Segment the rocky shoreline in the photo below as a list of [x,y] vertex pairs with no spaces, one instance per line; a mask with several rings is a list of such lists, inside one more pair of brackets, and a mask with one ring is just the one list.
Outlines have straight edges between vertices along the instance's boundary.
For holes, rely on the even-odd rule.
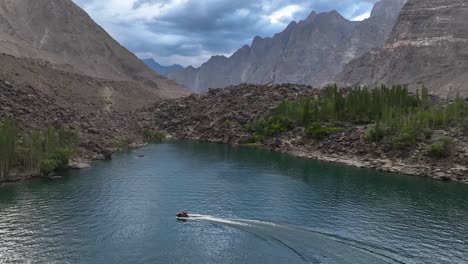
[[[16,116],[21,130],[26,131],[33,129],[45,129],[47,123],[57,123],[64,124],[80,133],[80,147],[71,165],[72,169],[86,168],[92,160],[107,159],[120,148],[115,145],[122,139],[125,146],[132,149],[143,146],[142,129],[162,132],[175,139],[185,139],[242,146],[243,145],[285,153],[298,157],[344,164],[356,167],[369,168],[391,172],[428,177],[439,180],[460,182],[468,184],[468,135],[456,129],[433,131],[432,139],[418,142],[410,148],[402,149],[394,148],[391,144],[383,142],[376,143],[365,140],[369,124],[358,125],[349,123],[340,124],[343,130],[319,140],[306,137],[305,128],[301,127],[264,139],[260,145],[255,139],[256,135],[245,126],[277,108],[284,100],[295,100],[305,96],[312,97],[321,95],[323,90],[305,86],[291,84],[277,85],[243,85],[211,90],[206,95],[194,94],[184,98],[162,101],[148,107],[127,114],[117,113],[108,113],[101,115],[78,116],[73,113],[62,114],[65,110],[55,112],[58,116],[51,118],[40,112],[48,113],[54,102],[35,100],[30,103],[36,110],[33,116],[21,114],[20,102],[29,98],[22,99],[24,92],[7,85],[3,91],[17,95],[9,97],[16,99],[4,101],[9,107],[4,116]],[[434,138],[445,136],[454,139],[449,157],[436,159],[425,155],[425,151]],[[5,182],[15,182],[41,176],[22,173],[14,173]],[[0,101],[5,99],[0,92]]]
[[184,139],[222,144],[230,144],[234,146],[244,146],[253,147],[261,149],[279,152],[301,158],[317,160],[341,164],[361,168],[375,169],[380,171],[403,174],[413,176],[420,176],[432,178],[436,180],[447,181],[453,181],[468,184],[468,167],[459,164],[451,168],[451,162],[441,163],[435,163],[431,164],[426,161],[419,162],[413,161],[407,162],[403,157],[399,159],[384,157],[380,157],[371,153],[370,154],[354,156],[351,152],[339,152],[335,153],[334,150],[330,151],[326,148],[318,149],[313,149],[291,143],[290,139],[283,139],[277,138],[265,144],[251,144],[225,143],[212,138],[206,138],[186,136],[177,135],[173,136],[178,139]]
[[[53,180],[62,178],[59,172],[55,172],[48,175],[45,175],[41,173],[33,172],[13,171],[4,179],[0,181],[0,187],[26,181],[37,178],[44,179],[48,179]],[[92,166],[91,163],[96,160],[104,160],[104,158],[96,157],[93,159],[78,157],[74,157],[69,163],[69,167],[65,169],[60,171],[61,172],[69,170],[81,170],[90,168]]]
[[[143,144],[142,134],[130,111],[118,111],[108,110],[97,104],[90,102],[85,103],[79,100],[75,100],[57,95],[52,95],[24,83],[3,72],[0,75],[0,123],[8,118],[14,120],[20,136],[35,131],[46,131],[50,125],[56,128],[62,127],[79,135],[79,144],[74,158],[89,163],[94,160],[102,160],[118,150],[116,145],[123,145],[127,146],[133,143],[135,148]],[[7,178],[0,181],[0,185],[4,182],[17,182],[40,176],[36,174],[13,170]]]
[[194,95],[184,98],[160,102],[138,114],[140,126],[166,133],[177,139],[185,139],[235,145],[245,145],[289,154],[294,156],[344,164],[356,167],[369,168],[385,171],[432,178],[437,180],[463,182],[468,185],[468,137],[457,129],[434,131],[433,138],[440,136],[450,136],[454,140],[452,149],[448,158],[437,159],[425,155],[425,150],[431,141],[419,142],[411,148],[401,149],[394,148],[390,144],[381,142],[369,142],[364,138],[369,125],[341,124],[345,129],[341,132],[329,136],[321,140],[311,139],[305,136],[304,128],[299,127],[291,131],[267,139],[261,144],[253,143],[255,135],[245,129],[245,125],[275,108],[285,99],[295,99],[305,96],[313,96],[321,92],[308,86],[302,86],[290,84],[282,85],[249,85],[245,84],[224,89],[212,90],[203,95]]
[[[66,169],[60,171],[77,170],[83,170],[91,168],[94,161],[105,160],[111,160],[113,154],[122,151],[115,148],[111,148],[101,153],[89,153],[85,155],[81,156],[75,156],[70,160],[69,165]],[[32,179],[37,178],[48,179],[53,180],[62,178],[59,173],[53,173],[49,175],[44,175],[40,173],[24,172],[12,172],[7,178],[0,182],[0,187],[26,181]],[[131,150],[141,148],[146,146],[149,144],[141,142],[136,143],[132,143],[123,150]]]

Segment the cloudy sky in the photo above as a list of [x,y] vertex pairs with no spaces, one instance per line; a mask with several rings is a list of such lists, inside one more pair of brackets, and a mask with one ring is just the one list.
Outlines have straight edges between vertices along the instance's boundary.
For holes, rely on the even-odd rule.
[[228,56],[236,50],[246,44],[250,44],[254,36],[268,37],[284,29],[290,21],[305,19],[312,11],[321,12],[337,10],[345,17],[352,20],[361,20],[369,16],[372,6],[377,0],[73,0],[88,12],[94,20],[108,31],[114,38],[141,58],[147,58],[151,57],[162,64],[168,65],[176,63],[186,66],[191,65],[198,66],[213,55],[224,55]]

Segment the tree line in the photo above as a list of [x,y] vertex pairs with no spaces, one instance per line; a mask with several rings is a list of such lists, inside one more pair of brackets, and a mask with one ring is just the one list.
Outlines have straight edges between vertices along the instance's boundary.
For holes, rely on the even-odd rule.
[[453,100],[434,100],[429,94],[428,90],[424,87],[415,94],[411,94],[406,86],[397,85],[390,87],[383,86],[372,89],[358,87],[350,90],[341,90],[335,85],[326,87],[322,94],[311,97],[304,97],[294,101],[284,100],[275,110],[252,123],[248,124],[246,128],[251,131],[267,137],[288,131],[299,126],[305,127],[312,135],[329,131],[341,131],[337,128],[323,129],[323,124],[331,126],[338,122],[346,122],[354,124],[374,124],[370,127],[368,135],[370,141],[379,141],[384,139],[391,140],[395,145],[404,147],[415,143],[418,137],[427,136],[433,129],[442,129],[450,127],[458,127],[468,130],[468,105],[462,97],[458,96]]
[[10,119],[6,119],[0,125],[0,180],[4,180],[13,168],[26,172],[34,174],[42,173],[47,174],[57,169],[64,168],[68,166],[69,159],[79,144],[79,138],[77,134],[63,127],[57,128],[49,126],[47,130],[43,131],[36,130],[29,134],[19,134],[14,120]]

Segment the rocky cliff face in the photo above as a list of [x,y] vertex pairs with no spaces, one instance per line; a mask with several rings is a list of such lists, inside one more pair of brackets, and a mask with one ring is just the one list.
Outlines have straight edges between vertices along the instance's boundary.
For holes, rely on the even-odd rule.
[[153,98],[170,98],[188,94],[185,90],[171,81],[156,74],[135,56],[113,39],[100,27],[81,9],[70,0],[1,0],[0,5],[0,52],[12,55],[19,58],[27,58],[38,59],[49,62],[58,69],[81,74],[96,78],[114,81],[127,81],[137,83],[136,87],[143,86],[153,93]]
[[320,14],[312,13],[305,21],[293,22],[282,32],[271,38],[264,38],[256,37],[253,41],[251,46],[244,46],[236,52],[229,58],[218,56],[213,57],[199,68],[190,67],[183,70],[174,71],[167,74],[168,77],[196,92],[205,92],[209,88],[220,88],[241,83],[294,83],[321,86],[331,81],[336,74],[340,72],[346,63],[374,47],[381,46],[390,32],[405,0],[381,0],[374,8],[370,18],[361,22],[353,22],[346,19],[335,11]]
[[352,61],[336,79],[348,85],[378,85],[382,83],[390,84],[394,83],[407,84],[415,90],[425,84],[434,94],[445,96],[453,96],[458,92],[468,97],[468,88],[466,84],[468,80],[468,2],[464,0],[409,0],[402,10],[395,27],[383,48],[373,50]]

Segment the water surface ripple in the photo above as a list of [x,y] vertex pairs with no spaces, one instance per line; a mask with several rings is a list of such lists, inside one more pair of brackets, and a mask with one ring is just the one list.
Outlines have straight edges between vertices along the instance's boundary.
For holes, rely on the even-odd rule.
[[[0,263],[181,263],[185,262],[202,263],[468,263],[468,186],[455,183],[442,183],[423,178],[404,176],[295,158],[280,154],[251,149],[192,142],[176,142],[151,146],[132,152],[116,155],[112,162],[97,162],[89,170],[68,172],[64,179],[53,181],[39,180],[0,188]],[[182,209],[198,214],[196,221],[175,221],[174,214]]]

